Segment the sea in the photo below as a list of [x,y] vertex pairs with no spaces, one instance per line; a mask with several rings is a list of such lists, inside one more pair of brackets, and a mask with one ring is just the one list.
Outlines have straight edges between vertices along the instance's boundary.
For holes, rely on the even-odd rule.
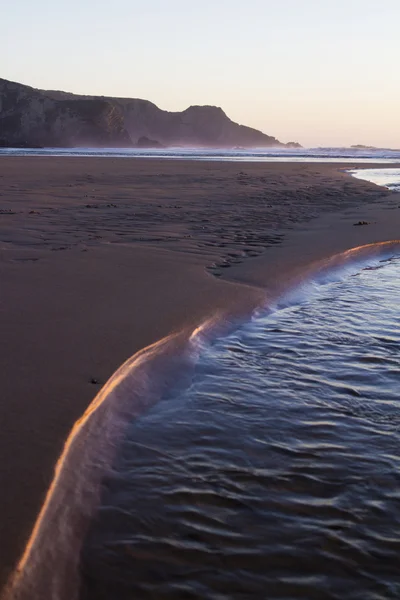
[[144,158],[183,159],[188,160],[250,162],[303,162],[356,162],[387,163],[400,161],[400,149],[356,148],[334,147],[298,148],[293,149],[283,148],[254,148],[250,149],[240,148],[228,149],[224,148],[204,149],[199,148],[181,147],[162,149],[108,148],[80,148],[50,148],[30,149],[0,148],[0,155],[21,156],[78,156],[85,157],[92,156],[97,157]]
[[[157,402],[135,412],[125,425],[112,463],[103,473],[100,504],[92,516],[79,556],[79,600],[300,600],[399,600],[400,590],[400,241],[383,247],[378,244],[350,260],[339,260],[273,300],[267,300],[245,319],[219,329],[200,327],[186,343],[190,367],[164,388]],[[388,167],[351,170],[352,175],[400,191],[400,170],[389,165],[400,161],[400,151],[322,149],[287,151],[208,151],[69,150],[1,150],[0,154],[13,154],[187,158],[195,160],[274,161],[307,161],[388,163]],[[150,369],[147,378],[152,382],[158,375]]]

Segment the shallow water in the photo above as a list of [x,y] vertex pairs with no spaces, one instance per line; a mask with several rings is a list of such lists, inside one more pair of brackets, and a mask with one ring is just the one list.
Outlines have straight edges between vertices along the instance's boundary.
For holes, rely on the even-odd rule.
[[378,185],[386,187],[394,191],[400,191],[400,168],[380,168],[378,169],[365,169],[349,171],[352,175],[358,178],[369,181]]
[[265,311],[235,332],[203,349],[189,388],[162,401],[130,426],[112,473],[105,479],[102,505],[84,545],[81,561],[83,583],[81,597],[87,600],[142,598],[206,598],[224,600],[233,598],[374,600],[400,597],[400,403],[399,399],[400,319],[400,259],[377,262],[358,273],[320,285],[310,285],[285,300],[272,312]]

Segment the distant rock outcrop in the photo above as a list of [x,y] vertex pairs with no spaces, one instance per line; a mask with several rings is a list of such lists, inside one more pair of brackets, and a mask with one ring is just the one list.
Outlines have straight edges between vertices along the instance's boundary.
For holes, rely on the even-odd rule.
[[370,146],[361,144],[357,144],[355,145],[351,145],[350,147],[351,149],[362,150],[377,150],[377,148],[373,146]]
[[99,147],[156,147],[179,146],[224,147],[285,147],[278,140],[255,129],[238,124],[230,120],[220,107],[208,106],[192,106],[182,112],[166,112],[147,100],[74,95],[66,92],[39,90],[0,78],[0,146],[25,147],[80,147],[84,146]]
[[146,148],[153,149],[157,148],[161,149],[166,147],[165,146],[159,142],[148,138],[145,136],[141,136],[143,137],[140,137],[136,144],[137,149],[138,148]]

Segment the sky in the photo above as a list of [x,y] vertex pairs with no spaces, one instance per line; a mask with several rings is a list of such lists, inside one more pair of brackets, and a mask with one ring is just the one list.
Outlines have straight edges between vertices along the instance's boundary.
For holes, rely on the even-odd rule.
[[400,148],[400,0],[56,0],[0,0],[1,30],[0,77],[44,89],[58,89],[79,93],[150,99],[164,110],[179,111],[191,105],[205,104],[221,106],[232,120],[257,128],[285,142],[298,141],[305,146],[336,146],[360,144]]

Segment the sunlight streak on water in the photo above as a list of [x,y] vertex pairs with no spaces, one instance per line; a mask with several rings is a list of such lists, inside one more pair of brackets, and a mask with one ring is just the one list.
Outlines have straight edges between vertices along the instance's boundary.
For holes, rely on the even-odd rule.
[[[326,499],[314,484],[319,476],[314,444],[320,437],[323,449],[354,448],[354,461],[375,468],[376,457],[371,460],[357,420],[348,426],[343,419],[363,417],[373,407],[368,432],[379,453],[383,433],[375,417],[384,410],[397,419],[397,399],[389,397],[399,358],[386,353],[398,351],[398,296],[399,288],[398,263],[387,258],[399,251],[399,240],[357,247],[308,266],[300,276],[287,281],[286,293],[253,313],[250,321],[221,311],[193,330],[170,336],[134,355],[113,375],[72,430],[56,468],[56,474],[21,561],[2,599],[12,600],[60,600],[145,597],[202,598],[232,598],[232,590],[243,589],[242,597],[261,597],[258,589],[296,578],[295,597],[320,598],[321,582],[308,588],[292,563],[300,552],[295,537],[305,524],[296,516],[299,506],[307,503],[322,511]],[[308,456],[311,474],[297,473],[304,481],[307,502],[301,496],[295,501],[291,494],[296,485],[291,473],[281,472],[280,456],[296,460],[297,456]],[[279,546],[279,526],[289,537],[278,561],[285,565],[284,574],[277,576],[274,567],[274,544]],[[331,464],[326,463],[327,474],[341,471],[346,477],[347,462],[334,452]],[[361,347],[374,347],[378,355],[360,357],[356,351]],[[210,570],[215,573],[199,588],[198,574]],[[261,543],[257,536],[258,527],[272,543]],[[334,438],[338,431],[350,436],[346,443]],[[308,522],[311,536],[317,532],[316,522]],[[319,401],[326,396],[328,401],[319,415]],[[329,528],[321,517],[321,537]],[[357,447],[358,438],[364,443],[364,456]],[[306,553],[302,564],[307,571],[310,558]],[[283,587],[278,598],[291,598]],[[312,575],[314,581],[327,576],[322,573]],[[397,429],[388,440],[397,443]],[[389,448],[388,457],[396,457],[395,448]],[[276,505],[287,507],[281,515]],[[365,331],[354,328],[361,321]],[[85,536],[94,514],[89,536]],[[387,505],[384,488],[382,505]],[[271,472],[264,483],[264,472]],[[221,571],[221,560],[228,568]],[[330,504],[341,501],[331,497]],[[377,397],[368,397],[371,389]]]

